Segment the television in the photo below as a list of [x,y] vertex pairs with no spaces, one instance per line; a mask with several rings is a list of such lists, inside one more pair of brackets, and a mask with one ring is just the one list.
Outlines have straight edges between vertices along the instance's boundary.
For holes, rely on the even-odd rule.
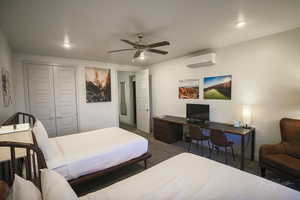
[[203,104],[186,104],[186,117],[189,122],[203,122],[209,121],[209,105]]

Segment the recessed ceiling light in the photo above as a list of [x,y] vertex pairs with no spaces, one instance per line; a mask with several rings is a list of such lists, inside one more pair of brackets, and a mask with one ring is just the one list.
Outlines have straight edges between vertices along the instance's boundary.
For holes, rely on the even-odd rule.
[[236,24],[237,29],[238,28],[241,28],[245,26],[246,24],[246,22],[244,21],[238,21]]

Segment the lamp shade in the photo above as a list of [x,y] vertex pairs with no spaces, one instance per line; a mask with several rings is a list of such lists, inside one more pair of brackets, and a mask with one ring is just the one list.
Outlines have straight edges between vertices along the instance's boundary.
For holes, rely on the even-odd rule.
[[251,119],[252,113],[251,106],[249,105],[243,105],[243,123],[246,125],[250,125],[251,123]]

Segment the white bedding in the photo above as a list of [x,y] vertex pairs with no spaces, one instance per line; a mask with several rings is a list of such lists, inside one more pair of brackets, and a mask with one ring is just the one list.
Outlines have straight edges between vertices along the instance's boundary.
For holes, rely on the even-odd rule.
[[183,153],[159,164],[143,172],[103,189],[80,198],[82,200],[115,200],[119,199],[128,200],[162,200],[160,199],[189,200],[197,199],[204,200],[287,200],[300,199],[300,193],[294,190],[251,174],[239,170],[211,160],[188,153]]
[[128,131],[113,126],[112,128],[108,128],[71,135],[53,138],[50,141],[58,147],[60,154],[55,157],[55,160],[46,161],[49,169],[52,169],[64,176],[68,180],[74,179],[87,174],[111,167],[135,158],[147,152],[148,148],[148,141],[144,138]]

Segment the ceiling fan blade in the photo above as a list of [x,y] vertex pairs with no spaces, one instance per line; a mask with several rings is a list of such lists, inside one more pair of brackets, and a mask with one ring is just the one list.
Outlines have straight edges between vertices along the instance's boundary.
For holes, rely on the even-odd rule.
[[134,58],[138,58],[140,55],[142,51],[138,50],[139,51],[136,51],[135,55],[134,53]]
[[137,44],[128,40],[122,39],[120,40],[135,47],[136,45]]
[[133,48],[130,49],[124,49],[116,50],[108,51],[109,55],[110,54],[126,51],[128,51],[137,50]]
[[147,51],[154,53],[156,53],[164,55],[168,54],[168,52],[166,51],[155,49],[148,49]]
[[170,45],[170,42],[166,41],[162,41],[162,42],[155,43],[147,45],[148,48],[152,48],[164,46]]

